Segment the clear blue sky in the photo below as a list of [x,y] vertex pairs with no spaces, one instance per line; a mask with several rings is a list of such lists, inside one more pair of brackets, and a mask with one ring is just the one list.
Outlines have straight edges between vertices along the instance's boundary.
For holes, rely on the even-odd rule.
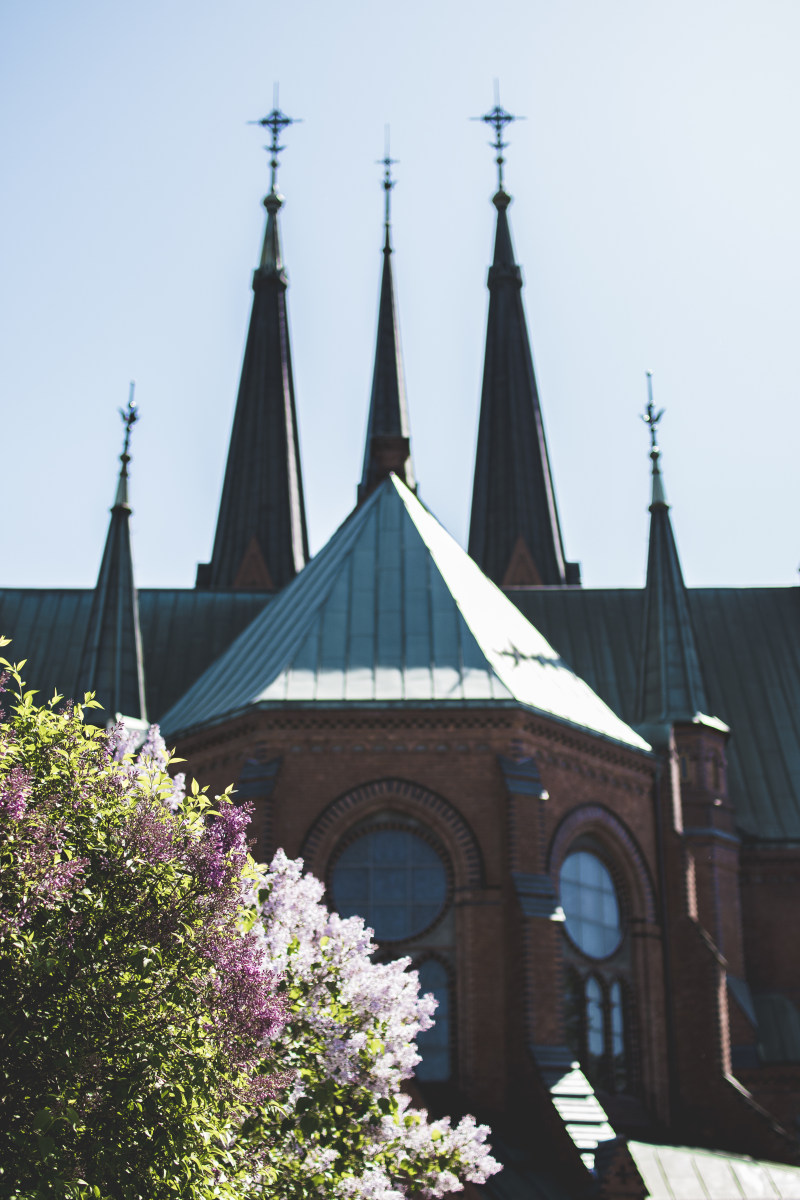
[[794,0],[509,0],[341,1],[174,0],[126,5],[88,0],[7,0],[0,13],[2,145],[0,320],[4,477],[0,583],[90,587],[97,575],[122,435],[117,412],[134,377],[143,418],[134,435],[132,482],[134,547],[140,586],[189,586],[210,552],[262,228],[267,166],[261,131],[245,123],[268,112],[277,79],[282,107],[305,122],[288,131],[280,181],[301,444],[312,547],[318,550],[355,501],[370,385],[380,265],[383,127],[390,121],[399,182],[394,195],[395,266],[416,471],[423,500],[464,541],[471,489],[493,224],[494,169],[485,129],[467,119],[490,108],[496,76],[505,106],[528,118],[511,128],[506,182],[515,199],[511,213],[567,551],[582,563],[587,585],[639,585],[644,575],[648,488],[643,373],[652,368],[663,419],[663,466],[686,576],[691,584],[795,584],[800,548],[796,345],[800,326],[799,4]]

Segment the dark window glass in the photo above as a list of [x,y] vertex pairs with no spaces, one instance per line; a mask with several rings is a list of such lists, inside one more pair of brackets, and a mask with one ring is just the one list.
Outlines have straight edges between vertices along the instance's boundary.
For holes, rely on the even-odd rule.
[[601,986],[596,978],[590,977],[587,982],[585,991],[586,999],[586,1013],[587,1047],[590,1059],[598,1060],[602,1057],[605,1047],[603,1001],[603,996]]
[[420,1080],[441,1082],[450,1078],[450,1026],[451,1022],[449,981],[445,967],[438,960],[428,959],[419,966],[420,994],[432,993],[438,1002],[434,1017],[435,1023],[432,1028],[419,1034],[417,1041],[422,1060],[418,1065],[415,1073]]
[[580,1060],[583,1055],[584,1005],[583,987],[580,978],[574,970],[568,970],[566,974],[565,1001],[565,1029],[567,1044],[576,1060]]
[[612,1074],[614,1082],[614,1090],[618,1092],[626,1091],[627,1084],[627,1071],[625,1050],[623,996],[621,984],[616,980],[612,985],[610,991],[610,1047],[612,1062]]
[[445,904],[447,893],[447,879],[444,864],[435,850],[419,836],[407,830],[374,830],[360,836],[344,850],[334,865],[331,881],[333,905],[343,917],[361,915],[374,932],[378,941],[404,940],[422,932],[439,916]]
[[591,958],[602,958],[611,954],[620,944],[622,933],[619,908],[615,887],[607,868],[597,856],[586,851],[578,851],[568,855],[562,866],[560,876],[560,897],[565,916],[565,924],[569,936],[582,952]]

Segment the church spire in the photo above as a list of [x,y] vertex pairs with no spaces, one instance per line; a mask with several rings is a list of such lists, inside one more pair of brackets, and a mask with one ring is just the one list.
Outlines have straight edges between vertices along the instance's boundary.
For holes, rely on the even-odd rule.
[[579,583],[579,565],[566,563],[522,298],[522,276],[514,256],[507,211],[511,198],[504,187],[504,128],[516,119],[498,103],[480,119],[493,127],[499,188],[493,198],[497,214],[494,260],[488,274],[489,304],[482,393],[469,540],[469,553],[489,577],[502,586]]
[[654,411],[652,391],[652,374],[648,372],[648,402],[643,418],[650,431],[652,473],[651,518],[637,701],[637,722],[649,726],[667,726],[677,721],[694,721],[709,710],[685,586],[671,523],[660,466],[660,452],[657,442],[657,428],[664,411]]
[[391,192],[395,185],[390,170],[395,161],[390,158],[387,126],[386,151],[381,163],[384,167],[385,223],[382,276],[373,378],[362,477],[358,489],[358,504],[362,502],[384,478],[394,471],[414,492],[416,488],[410,451],[410,435],[391,261]]
[[294,394],[286,298],[288,282],[282,258],[277,217],[284,201],[277,187],[281,132],[294,121],[278,108],[276,95],[275,107],[259,124],[271,131],[271,188],[263,203],[268,215],[260,264],[253,276],[254,296],[211,563],[198,566],[198,587],[280,590],[301,570],[309,557]]
[[133,398],[135,385],[131,383],[128,405],[121,413],[125,429],[120,473],[101,565],[93,597],[75,688],[80,699],[86,691],[94,691],[104,710],[104,716],[119,714],[146,721],[144,674],[137,591],[134,582],[129,523],[131,511],[128,496],[128,471],[131,430],[138,418],[138,412]]

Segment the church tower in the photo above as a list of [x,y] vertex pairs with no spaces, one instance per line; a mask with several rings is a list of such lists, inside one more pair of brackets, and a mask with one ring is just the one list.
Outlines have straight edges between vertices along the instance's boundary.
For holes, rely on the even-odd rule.
[[566,562],[522,297],[522,273],[515,260],[507,212],[512,199],[503,186],[503,130],[515,118],[498,104],[481,119],[494,128],[499,187],[493,199],[497,214],[494,260],[488,274],[489,304],[481,405],[469,538],[469,554],[497,585],[507,586],[579,584],[579,565]]
[[384,160],[385,226],[382,273],[373,379],[361,482],[358,488],[358,504],[362,503],[381,481],[394,472],[414,492],[416,488],[410,450],[410,434],[391,260],[391,192],[396,183],[390,172],[394,161],[389,156],[388,142]]
[[128,495],[128,470],[131,430],[138,418],[132,384],[127,410],[121,410],[125,431],[119,479],[97,582],[92,596],[91,607],[74,687],[76,699],[81,699],[86,691],[93,691],[103,708],[87,714],[87,719],[103,724],[116,713],[146,722],[144,670],[138,596],[134,578],[129,528],[131,511]]
[[211,563],[198,565],[197,584],[198,588],[278,590],[292,580],[309,558],[295,404],[286,296],[288,283],[282,257],[277,217],[284,201],[276,187],[280,134],[293,120],[276,108],[259,123],[271,131],[271,188],[264,201],[267,218],[261,263],[252,276],[254,297]]

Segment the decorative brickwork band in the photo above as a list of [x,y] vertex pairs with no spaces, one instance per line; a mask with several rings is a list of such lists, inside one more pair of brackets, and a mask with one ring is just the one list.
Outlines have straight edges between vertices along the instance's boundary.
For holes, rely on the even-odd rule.
[[301,853],[307,865],[319,873],[333,847],[349,826],[375,812],[390,806],[426,822],[445,839],[452,853],[457,887],[480,887],[483,879],[483,863],[475,835],[461,814],[443,798],[419,786],[404,780],[386,779],[365,784],[332,802],[314,823],[304,841]]

